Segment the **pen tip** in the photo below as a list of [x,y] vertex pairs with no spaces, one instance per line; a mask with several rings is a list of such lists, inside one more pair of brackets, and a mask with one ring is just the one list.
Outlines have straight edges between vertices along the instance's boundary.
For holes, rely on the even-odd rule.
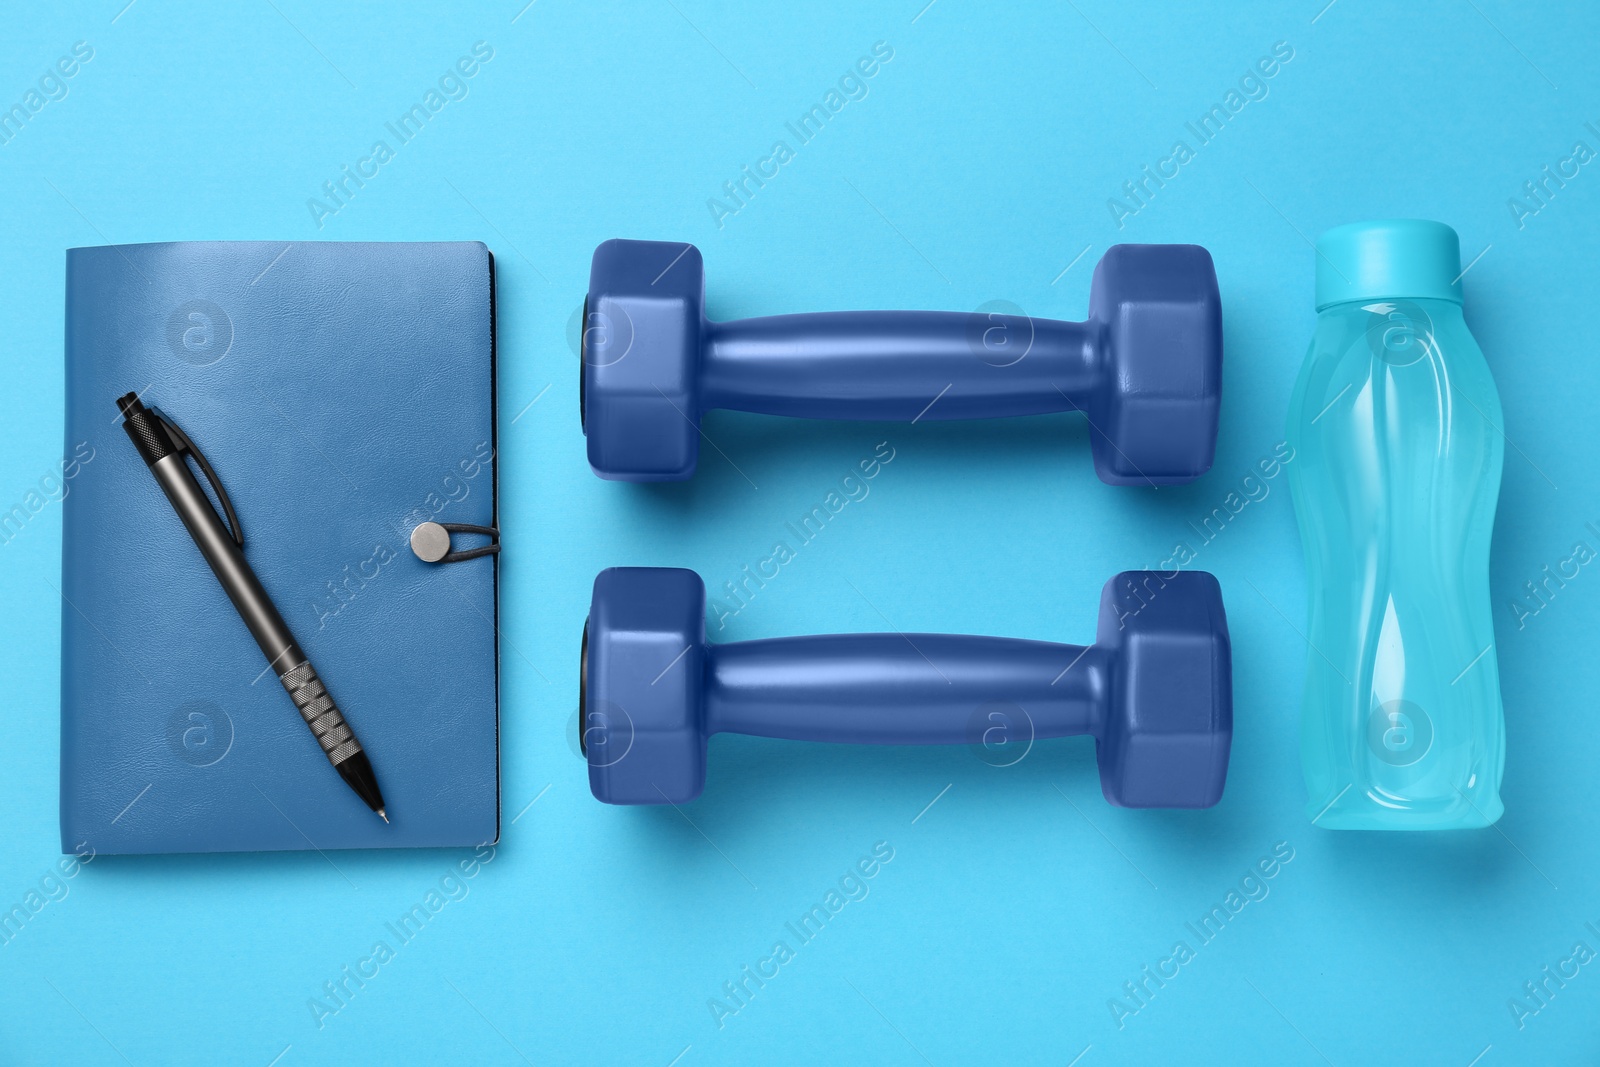
[[380,808],[376,813],[388,825],[389,820],[384,809]]

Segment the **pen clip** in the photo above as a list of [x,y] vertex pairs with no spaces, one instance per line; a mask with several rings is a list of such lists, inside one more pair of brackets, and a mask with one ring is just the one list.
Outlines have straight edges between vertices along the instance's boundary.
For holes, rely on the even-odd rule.
[[208,460],[180,428],[159,409],[153,409],[180,453],[186,453],[194,458],[223,507],[229,532],[238,547],[242,549],[245,544],[237,515],[224,487]]

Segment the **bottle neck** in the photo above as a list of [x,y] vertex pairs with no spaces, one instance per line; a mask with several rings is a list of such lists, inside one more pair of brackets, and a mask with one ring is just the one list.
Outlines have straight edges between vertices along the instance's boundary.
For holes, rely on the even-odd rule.
[[1343,351],[1365,347],[1374,357],[1396,369],[1439,357],[1443,351],[1459,348],[1459,338],[1468,333],[1460,303],[1440,298],[1395,298],[1339,302],[1323,308],[1318,317],[1318,333],[1324,344]]

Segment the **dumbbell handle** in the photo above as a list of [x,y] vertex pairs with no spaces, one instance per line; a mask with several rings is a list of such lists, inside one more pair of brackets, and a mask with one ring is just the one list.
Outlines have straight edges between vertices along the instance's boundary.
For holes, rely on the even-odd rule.
[[978,636],[878,633],[870,634],[809,636],[708,645],[705,693],[706,733],[727,732],[784,739],[871,744],[956,744],[973,742],[982,731],[983,707],[1020,707],[1031,722],[1032,736],[1041,738],[1098,733],[1105,704],[1107,652],[1100,648]]
[[1103,375],[1104,326],[1012,316],[913,311],[866,311],[773,316],[706,324],[701,375],[701,400],[704,407],[817,419],[899,421],[1007,417],[1083,409]]

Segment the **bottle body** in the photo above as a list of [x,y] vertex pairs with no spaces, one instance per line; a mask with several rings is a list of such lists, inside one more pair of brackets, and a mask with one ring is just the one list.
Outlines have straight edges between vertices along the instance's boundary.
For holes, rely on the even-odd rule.
[[1302,760],[1308,791],[1307,815],[1320,827],[1349,829],[1444,829],[1488,826],[1504,811],[1499,795],[1504,756],[1504,726],[1488,585],[1489,548],[1504,455],[1501,407],[1488,365],[1464,321],[1459,303],[1443,299],[1352,300],[1323,309],[1291,403],[1287,438],[1295,451],[1288,474],[1306,557],[1309,586],[1308,654],[1302,725]]

